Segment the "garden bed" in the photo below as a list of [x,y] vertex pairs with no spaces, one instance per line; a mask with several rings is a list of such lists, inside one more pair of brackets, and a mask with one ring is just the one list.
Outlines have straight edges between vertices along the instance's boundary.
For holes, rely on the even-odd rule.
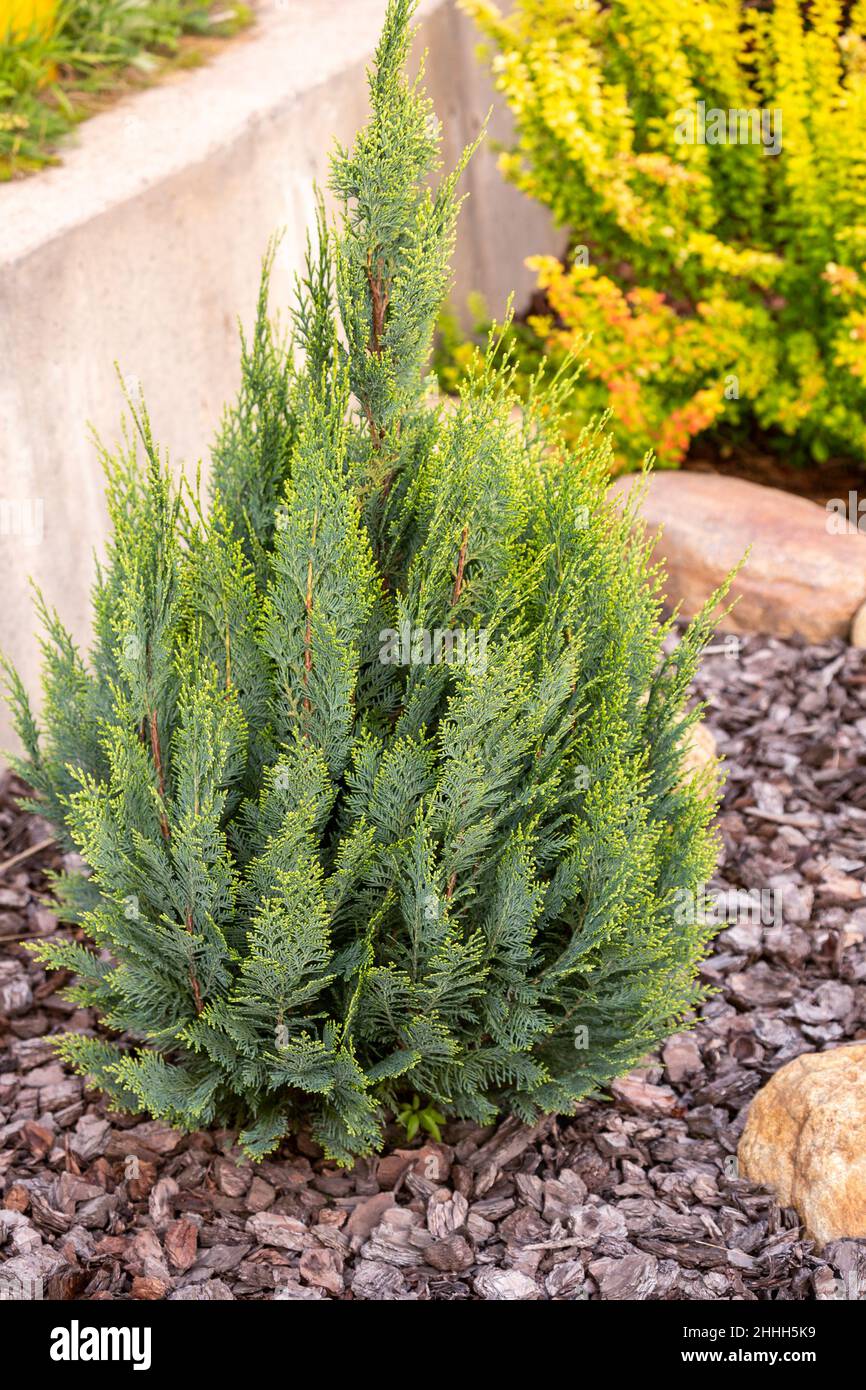
[[856,460],[832,459],[823,464],[798,462],[778,449],[772,451],[761,441],[747,441],[723,446],[699,440],[693,446],[683,463],[685,471],[707,472],[740,479],[781,490],[824,506],[831,500],[841,499],[847,507],[850,492],[861,493],[863,485],[863,466]]
[[71,7],[56,15],[52,4],[35,7],[41,19],[34,21],[34,7],[22,4],[18,31],[10,40],[3,31],[4,12],[0,7],[0,182],[28,174],[60,160],[63,139],[81,122],[122,98],[178,70],[198,66],[216,53],[228,38],[252,23],[253,11],[245,5],[210,6],[190,0],[180,0],[159,8],[140,6]]
[[531,1132],[508,1120],[495,1131],[451,1124],[442,1143],[404,1148],[395,1128],[385,1154],[346,1173],[330,1167],[303,1135],[257,1168],[236,1162],[229,1132],[181,1135],[157,1124],[117,1115],[53,1061],[41,1035],[93,1021],[57,996],[58,982],[29,961],[23,942],[59,930],[50,911],[39,904],[46,869],[60,866],[56,851],[42,848],[47,828],[13,806],[14,780],[5,776],[0,814],[0,946],[0,1173],[5,1211],[0,1210],[0,1280],[42,1280],[46,1297],[170,1299],[805,1299],[835,1297],[846,1275],[866,1258],[866,1242],[840,1241],[817,1254],[792,1211],[780,1211],[769,1193],[737,1177],[735,1153],[749,1099],[771,1074],[797,1054],[866,1037],[866,758],[866,654],[836,641],[819,646],[750,637],[709,653],[698,686],[728,772],[719,824],[725,847],[715,889],[761,894],[763,921],[740,920],[720,933],[702,975],[717,990],[693,1032],[672,1039],[644,1070],[614,1084],[612,1101],[584,1103],[572,1119],[547,1120]]

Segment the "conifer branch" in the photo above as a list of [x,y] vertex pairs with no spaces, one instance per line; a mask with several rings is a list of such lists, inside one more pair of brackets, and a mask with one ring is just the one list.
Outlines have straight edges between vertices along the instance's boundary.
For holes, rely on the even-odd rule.
[[633,525],[606,502],[611,445],[598,431],[569,448],[556,426],[556,399],[537,399],[537,430],[514,430],[508,376],[490,353],[450,415],[426,405],[423,383],[436,313],[447,283],[459,168],[434,189],[439,132],[424,92],[404,78],[412,0],[390,0],[371,82],[371,125],[332,164],[339,219],[308,258],[294,321],[294,355],[282,349],[266,320],[267,257],[253,342],[242,347],[242,387],[215,444],[211,507],[184,509],[142,414],[143,467],[129,448],[107,464],[113,539],[96,587],[95,640],[89,663],[45,605],[44,729],[38,729],[20,679],[7,669],[11,701],[27,756],[19,765],[64,846],[77,849],[92,873],[61,879],[64,908],[98,950],[48,939],[35,948],[46,967],[77,975],[76,996],[144,1044],[133,1054],[90,1034],[60,1038],[59,1055],[124,1106],[188,1129],[246,1119],[239,1142],[260,1159],[298,1122],[341,1164],[382,1144],[383,1118],[415,1090],[449,1115],[487,1124],[502,1110],[529,1120],[573,1105],[647,1055],[700,1001],[697,966],[712,927],[686,911],[713,867],[712,796],[680,773],[688,687],[711,626],[708,609],[668,657],[655,577]]
[[[312,670],[312,623],[313,601],[313,553],[316,543],[319,516],[318,509],[314,514],[312,528],[306,580],[305,603],[305,628],[304,633],[303,682],[306,691],[309,686],[309,677]],[[312,708],[308,694],[303,700],[303,708],[308,716]]]
[[376,357],[381,357],[383,349],[383,340],[387,310],[390,294],[390,288],[384,277],[382,258],[377,258],[375,275],[373,269],[373,255],[372,250],[368,255],[366,271],[372,306],[370,349]]
[[[194,963],[194,949],[191,944],[190,949],[189,972],[189,980],[193,995],[196,1013],[199,1017],[203,1011],[203,1002]],[[186,912],[185,923],[187,932],[190,938],[194,938],[194,932],[192,908],[188,907]]]
[[152,708],[149,715],[149,729],[150,743],[153,761],[157,776],[158,791],[161,804],[160,815],[160,829],[164,840],[168,841],[170,837],[170,829],[165,810],[165,800],[166,788],[159,732],[157,710]]
[[455,608],[459,600],[462,591],[469,533],[468,526],[464,526],[458,558],[455,580],[451,598],[451,609]]

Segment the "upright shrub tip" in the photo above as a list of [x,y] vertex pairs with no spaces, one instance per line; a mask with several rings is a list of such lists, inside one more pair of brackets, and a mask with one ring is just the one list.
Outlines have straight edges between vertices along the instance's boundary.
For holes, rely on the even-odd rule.
[[426,373],[434,319],[447,284],[460,166],[432,188],[440,137],[426,96],[403,76],[412,4],[391,0],[370,81],[372,117],[351,151],[336,150],[331,171],[340,214],[309,251],[287,344],[267,324],[267,258],[256,327],[242,354],[243,383],[214,448],[209,499],[176,491],[141,410],[118,457],[105,457],[113,538],[94,590],[94,644],[86,661],[58,619],[45,609],[45,702],[39,725],[13,672],[9,690],[25,752],[18,766],[64,843],[78,849],[89,870],[56,883],[66,918],[82,925],[88,945],[56,938],[35,947],[46,966],[75,972],[74,999],[98,1010],[100,1031],[56,1038],[59,1054],[121,1105],[184,1127],[237,1124],[243,1149],[257,1159],[302,1123],[339,1163],[379,1146],[388,1112],[432,1133],[445,1115],[487,1123],[502,1111],[526,1118],[565,1109],[633,1064],[684,1020],[700,997],[695,973],[709,930],[678,903],[697,894],[714,861],[711,793],[680,775],[689,683],[710,628],[709,608],[671,653],[645,543],[606,497],[610,442],[597,430],[566,446],[554,406],[540,388],[516,425],[508,369],[488,354],[452,412],[431,403]]

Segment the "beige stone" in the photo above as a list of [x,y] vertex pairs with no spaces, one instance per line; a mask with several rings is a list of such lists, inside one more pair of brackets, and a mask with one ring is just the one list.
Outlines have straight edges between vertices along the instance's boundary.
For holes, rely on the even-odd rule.
[[715,767],[717,778],[720,774],[717,762],[717,749],[715,737],[705,723],[701,722],[691,726],[688,731],[685,743],[682,767],[684,777],[688,778],[708,766]]
[[779,1070],[752,1101],[739,1147],[740,1175],[774,1190],[781,1205],[794,1207],[818,1245],[840,1238],[866,1238],[866,1042],[797,1057]]
[[[812,642],[835,636],[847,637],[854,617],[866,599],[866,537],[852,527],[840,535],[830,531],[827,510],[801,497],[742,480],[713,474],[668,471],[655,473],[647,481],[641,512],[650,532],[663,528],[654,555],[667,569],[666,594],[671,604],[682,602],[684,613],[692,615],[752,548],[732,587],[731,596],[740,600],[722,625],[726,631],[759,632],[780,636],[800,634]],[[615,480],[614,494],[626,493],[641,481],[637,474]]]
[[858,608],[851,625],[849,640],[852,646],[859,648],[866,648],[866,603]]

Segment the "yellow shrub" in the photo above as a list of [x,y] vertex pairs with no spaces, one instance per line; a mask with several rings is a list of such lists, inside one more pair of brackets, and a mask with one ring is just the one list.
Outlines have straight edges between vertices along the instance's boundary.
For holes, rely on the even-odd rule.
[[[584,256],[574,271],[542,271],[559,319],[540,324],[558,349],[594,335],[576,409],[606,392],[616,416],[624,411],[623,446],[631,458],[653,445],[676,463],[685,430],[699,428],[712,412],[726,420],[747,415],[761,426],[781,429],[819,459],[832,451],[866,455],[866,0],[776,1],[768,11],[734,0],[517,0],[508,16],[489,0],[460,0],[485,33],[495,81],[514,111],[518,141],[501,159],[506,176],[551,208]],[[736,375],[740,392],[719,397],[719,382]],[[671,411],[680,425],[664,424]]]
[[50,32],[53,26],[56,10],[56,0],[0,0],[0,37],[10,34],[14,37],[21,37],[34,28],[44,34]]

